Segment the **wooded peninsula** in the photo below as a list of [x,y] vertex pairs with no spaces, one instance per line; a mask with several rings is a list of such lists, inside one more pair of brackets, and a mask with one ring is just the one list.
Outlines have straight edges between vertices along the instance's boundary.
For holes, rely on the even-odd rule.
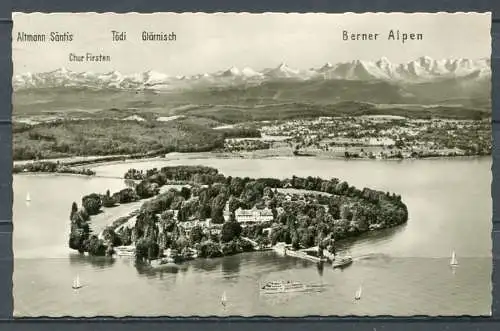
[[[195,251],[198,257],[211,258],[253,250],[257,247],[251,243],[257,243],[259,247],[269,247],[279,242],[291,244],[294,249],[316,247],[335,253],[335,240],[352,237],[371,230],[393,227],[408,222],[408,210],[399,195],[366,188],[361,190],[337,178],[325,179],[314,177],[301,178],[294,176],[288,179],[235,177],[222,175],[216,168],[201,166],[170,166],[146,171],[130,169],[125,176],[128,187],[112,194],[108,190],[105,194],[93,193],[83,197],[80,208],[74,201],[70,213],[71,229],[69,240],[69,248],[94,256],[112,255],[118,246],[135,246],[135,255],[138,260],[153,260],[163,256],[166,249],[174,249],[184,254]],[[139,210],[116,221],[99,234],[93,233],[91,228],[92,216],[119,205],[140,201],[145,200]]]

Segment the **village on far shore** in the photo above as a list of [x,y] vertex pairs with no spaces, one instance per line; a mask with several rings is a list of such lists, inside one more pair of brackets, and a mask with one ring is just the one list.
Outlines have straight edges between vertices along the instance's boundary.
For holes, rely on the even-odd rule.
[[[491,131],[491,119],[445,119],[439,118],[415,119],[389,115],[366,115],[354,117],[321,117],[314,119],[302,119],[248,122],[205,129],[217,134],[215,140],[203,139],[203,145],[215,141],[214,146],[181,150],[184,157],[251,158],[294,157],[315,157],[319,158],[389,160],[416,159],[447,157],[464,157],[491,155],[492,146]],[[41,172],[75,174],[93,176],[96,172],[86,167],[96,163],[155,158],[168,158],[177,156],[176,149],[167,146],[157,150],[153,149],[129,154],[109,154],[99,155],[73,154],[67,157],[59,157],[49,154],[14,161],[13,173],[30,172]],[[145,120],[138,116],[123,119],[141,126]],[[181,116],[174,116],[167,121],[163,117],[159,122],[166,123],[173,121],[187,119]],[[52,149],[61,147],[57,143]],[[202,131],[198,140],[204,137]],[[177,142],[177,150],[181,145]]]
[[268,121],[259,123],[259,129],[263,136],[256,138],[236,138],[226,139],[225,150],[233,152],[267,150],[272,154],[280,150],[289,151],[292,147],[293,154],[300,156],[331,157],[377,159],[397,159],[491,155],[491,119],[444,119],[440,118],[416,119],[387,115],[366,116],[352,117],[321,117],[314,119],[301,119],[282,121]]

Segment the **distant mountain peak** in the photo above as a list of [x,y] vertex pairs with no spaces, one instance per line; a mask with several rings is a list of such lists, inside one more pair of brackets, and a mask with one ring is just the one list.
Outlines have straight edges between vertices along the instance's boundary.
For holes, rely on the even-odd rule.
[[107,75],[121,75],[121,74],[120,72],[116,70],[111,70],[113,71],[110,71],[104,74]]
[[53,71],[55,73],[68,73],[71,71],[69,70],[65,67],[61,67]]
[[417,59],[423,62],[430,62],[434,61],[431,57],[427,56],[422,56]]
[[231,73],[233,73],[231,74],[237,75],[241,72],[240,71],[237,67],[233,66],[231,67],[226,71]]
[[475,79],[484,80],[491,76],[491,62],[489,58],[476,60],[463,58],[452,58],[440,60],[435,60],[428,56],[422,56],[414,60],[400,64],[395,64],[385,57],[372,61],[355,60],[334,64],[327,62],[322,66],[305,70],[301,70],[289,67],[286,62],[282,62],[276,67],[259,71],[246,66],[242,69],[232,66],[224,70],[213,73],[204,73],[190,76],[182,75],[171,77],[163,73],[151,69],[142,73],[128,74],[123,74],[115,70],[106,73],[76,72],[63,68],[43,73],[28,73],[16,74],[13,78],[14,89],[45,87],[74,86],[125,88],[139,89],[144,88],[185,88],[201,86],[232,84],[248,82],[252,83],[273,80],[293,79],[302,80],[314,79],[357,80],[361,81],[374,80],[381,80],[399,83],[414,83],[451,78],[467,78],[469,82]]
[[382,64],[391,64],[390,60],[386,57],[381,57],[377,62],[377,63]]
[[253,69],[249,67],[245,67],[241,70],[241,74],[245,75],[243,76],[251,77],[262,76],[262,73],[258,72]]

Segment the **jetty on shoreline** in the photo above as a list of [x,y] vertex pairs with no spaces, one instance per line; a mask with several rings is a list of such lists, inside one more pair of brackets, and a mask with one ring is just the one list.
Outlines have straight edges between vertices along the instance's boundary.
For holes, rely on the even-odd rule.
[[280,255],[283,256],[290,256],[309,261],[317,263],[323,262],[327,262],[332,263],[335,259],[335,255],[325,250],[321,250],[318,246],[302,249],[296,250],[292,249],[292,245],[281,242],[273,246],[272,249]]

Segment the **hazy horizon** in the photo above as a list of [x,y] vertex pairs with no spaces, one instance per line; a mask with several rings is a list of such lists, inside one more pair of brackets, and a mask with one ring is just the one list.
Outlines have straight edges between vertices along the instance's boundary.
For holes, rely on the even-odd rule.
[[[241,69],[248,67],[258,71],[285,63],[291,68],[300,69],[318,68],[328,62],[333,64],[357,60],[374,61],[384,57],[394,64],[407,63],[426,55],[437,60],[453,58],[491,59],[491,13],[401,13],[327,14],[318,13],[298,14],[268,13],[264,14],[232,13],[181,13],[129,14],[65,13],[48,14],[40,13],[13,13],[13,74],[46,72],[64,68],[77,72],[94,72],[101,73],[113,71],[129,74],[152,70],[172,76],[211,73],[234,67]],[[36,33],[48,33],[53,31],[74,33],[73,42],[59,43],[50,42],[40,43],[16,42],[17,32]],[[111,62],[69,62],[68,57],[69,53],[83,54],[87,53],[111,55]],[[178,40],[171,42],[151,41],[145,42],[140,40],[142,31],[175,33]],[[423,33],[424,39],[417,41],[405,41],[387,40],[386,35],[390,29],[410,33]],[[380,39],[375,41],[342,41],[342,30],[352,33],[381,33]],[[127,42],[111,42],[111,30],[127,31]],[[456,29],[456,26],[467,26],[467,29]]]

